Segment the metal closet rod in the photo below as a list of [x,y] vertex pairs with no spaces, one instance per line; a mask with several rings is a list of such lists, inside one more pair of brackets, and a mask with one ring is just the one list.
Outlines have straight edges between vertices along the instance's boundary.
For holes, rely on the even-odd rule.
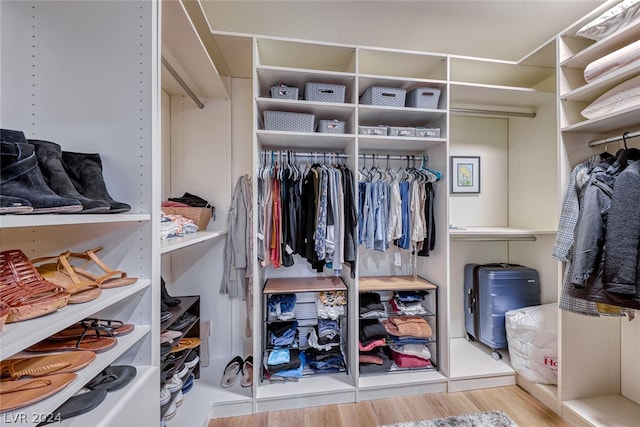
[[204,105],[190,88],[168,61],[164,56],[161,57],[162,63],[166,68],[169,72],[176,80],[180,86],[181,86],[200,109],[204,109]]
[[632,138],[640,136],[640,131],[631,133],[627,132],[619,136],[606,138],[597,140],[593,140],[588,142],[588,146],[591,147],[615,142],[622,141],[626,139]]
[[512,111],[494,110],[477,109],[465,108],[450,108],[449,111],[455,113],[462,113],[479,114],[494,115],[515,117],[534,118],[536,117],[536,113],[516,112]]
[[[419,159],[427,156],[419,155],[397,155],[359,154],[358,157],[360,159],[374,159],[374,155],[376,160],[405,160],[414,158]],[[305,157],[321,156],[324,154],[328,154],[333,157],[344,158],[348,158],[349,155],[341,153],[311,152],[299,152],[293,151],[291,152],[294,156]],[[274,153],[281,152],[281,150],[263,150],[263,152],[268,154],[272,152]]]

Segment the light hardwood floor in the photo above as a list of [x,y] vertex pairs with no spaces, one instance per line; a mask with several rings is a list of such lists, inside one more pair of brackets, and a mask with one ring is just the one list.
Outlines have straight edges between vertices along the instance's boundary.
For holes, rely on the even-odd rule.
[[518,386],[508,386],[486,389],[452,393],[440,393],[410,396],[353,403],[280,411],[244,416],[215,419],[211,420],[208,427],[357,427],[373,427],[408,421],[415,421],[478,412],[497,410],[503,411],[520,427],[570,426],[554,412]]

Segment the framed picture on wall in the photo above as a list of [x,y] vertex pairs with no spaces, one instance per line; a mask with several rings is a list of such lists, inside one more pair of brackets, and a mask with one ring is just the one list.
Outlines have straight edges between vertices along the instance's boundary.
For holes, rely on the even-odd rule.
[[480,156],[450,156],[451,166],[451,194],[480,194]]

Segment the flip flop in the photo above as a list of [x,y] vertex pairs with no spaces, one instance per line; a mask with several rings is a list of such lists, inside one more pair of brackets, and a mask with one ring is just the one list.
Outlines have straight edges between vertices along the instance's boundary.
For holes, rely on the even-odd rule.
[[221,381],[221,387],[226,388],[232,387],[235,383],[237,379],[238,374],[242,368],[244,361],[240,356],[236,356],[227,364],[224,370],[223,375]]
[[87,318],[58,332],[48,338],[48,340],[64,340],[76,338],[91,337],[99,337],[104,336],[115,337],[125,335],[133,331],[136,327],[132,324],[124,324],[123,321],[92,318]]
[[81,390],[81,392],[73,396],[52,412],[50,417],[46,417],[52,421],[41,422],[38,426],[46,425],[68,419],[88,412],[94,409],[102,403],[107,397],[107,390]]
[[88,302],[97,298],[103,293],[99,284],[91,280],[82,280],[75,272],[68,259],[70,252],[68,251],[57,256],[36,258],[31,261],[34,265],[42,277],[57,285],[61,286],[67,290],[71,295],[68,302],[71,304]]
[[187,338],[181,338],[178,342],[171,350],[172,353],[180,352],[186,349],[192,349],[198,347],[201,343],[200,338],[194,337]]
[[[109,289],[129,285],[135,283],[138,279],[134,277],[127,277],[126,272],[119,270],[114,270],[107,266],[96,254],[102,247],[88,250],[83,253],[70,253],[70,256],[87,260],[82,266],[73,268],[78,274],[86,277],[99,284],[102,289]],[[97,275],[86,270],[91,262],[95,263],[101,269],[106,273],[102,275]]]
[[42,400],[58,392],[78,377],[75,373],[62,373],[36,378],[31,378],[0,382],[0,413],[15,410],[32,404]]
[[81,350],[90,350],[96,353],[99,353],[110,349],[116,346],[117,342],[116,338],[108,337],[85,337],[80,339],[58,340],[50,340],[46,339],[25,349],[25,351],[36,352],[76,351]]
[[19,379],[23,377],[39,377],[56,373],[66,373],[76,371],[90,364],[96,357],[95,353],[90,351],[80,351],[71,353],[60,353],[47,355],[22,358],[7,359],[0,362],[0,377],[2,381]]
[[86,388],[93,390],[97,390],[116,391],[127,385],[136,376],[137,372],[136,366],[120,365],[118,366],[109,366],[85,385]]
[[253,383],[253,356],[248,356],[244,361],[242,366],[242,370],[241,387],[251,387]]
[[167,329],[174,330],[182,330],[197,320],[197,316],[187,312],[185,312],[173,323]]

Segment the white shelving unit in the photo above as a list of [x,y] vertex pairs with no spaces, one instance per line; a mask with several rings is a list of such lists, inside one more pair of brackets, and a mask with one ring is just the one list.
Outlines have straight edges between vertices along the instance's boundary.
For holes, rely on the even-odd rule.
[[[541,273],[542,303],[558,301],[562,266],[550,258],[562,197],[572,166],[601,151],[587,146],[588,141],[640,130],[637,108],[586,121],[579,111],[605,91],[640,72],[634,64],[587,85],[581,74],[588,63],[637,39],[638,23],[597,43],[575,37],[576,30],[611,6],[605,4],[518,62],[230,33],[212,36],[201,9],[193,1],[72,2],[23,1],[0,3],[2,49],[2,127],[24,131],[27,137],[56,141],[67,151],[101,153],[106,183],[112,196],[133,206],[130,213],[112,215],[0,215],[0,249],[20,248],[32,258],[103,246],[100,255],[107,265],[139,278],[134,285],[104,291],[100,298],[37,319],[6,325],[0,336],[2,359],[21,354],[24,348],[88,316],[111,317],[136,325],[135,332],[121,338],[117,347],[102,354],[63,391],[28,408],[50,412],[76,392],[99,371],[112,363],[135,365],[139,373],[129,386],[108,396],[107,403],[67,425],[83,425],[100,417],[102,426],[158,424],[160,275],[166,278],[172,295],[216,295],[214,302],[202,305],[201,322],[216,325],[210,337],[203,337],[201,376],[169,425],[206,425],[208,418],[408,394],[463,390],[517,383],[575,425],[602,426],[611,423],[633,425],[640,417],[640,381],[633,363],[640,357],[637,323],[617,318],[590,318],[569,313],[560,315],[560,372],[558,387],[528,383],[514,372],[507,357],[495,362],[480,344],[464,340],[462,285],[464,263],[506,261],[531,266]],[[227,213],[236,176],[256,170],[262,149],[345,154],[348,167],[355,171],[363,164],[361,155],[398,156],[428,156],[429,167],[444,173],[436,189],[437,248],[428,257],[417,260],[416,272],[439,286],[438,326],[439,370],[376,376],[357,375],[357,343],[352,339],[346,350],[350,373],[304,378],[285,392],[280,384],[257,384],[250,388],[222,389],[219,384],[224,367],[235,354],[260,358],[261,334],[244,337],[245,303],[217,293],[223,256]],[[204,197],[216,207],[216,222],[197,234],[165,242],[158,240],[160,201],[187,191]],[[347,131],[344,135],[266,131],[260,126],[264,110],[311,112],[318,117],[345,120]],[[417,109],[361,105],[358,98],[373,84],[408,89],[425,86],[441,89],[439,108]],[[359,248],[357,277],[342,272],[349,292],[349,336],[356,337],[359,277],[396,275],[391,255]],[[309,81],[343,84],[346,88],[345,104],[269,98],[270,85],[281,82],[302,88]],[[481,193],[463,196],[450,194],[449,156],[481,156]],[[399,138],[358,135],[358,126],[382,123],[401,126],[433,125],[442,129],[440,138]],[[275,277],[317,275],[301,264],[285,272],[254,267],[254,288]],[[253,322],[262,318],[261,292],[253,292]],[[237,80],[226,76],[227,68],[244,67]],[[216,63],[221,52],[226,64]]]
[[[24,1],[0,3],[0,35],[3,40],[1,74],[2,98],[2,128],[23,131],[27,138],[48,140],[60,144],[63,151],[100,154],[106,187],[113,198],[131,205],[131,212],[121,214],[7,215],[0,217],[0,250],[20,249],[31,259],[103,247],[97,254],[105,264],[139,279],[132,285],[104,290],[98,298],[86,303],[69,305],[48,315],[6,325],[0,334],[1,359],[39,355],[22,350],[87,317],[118,320],[135,325],[134,331],[118,338],[115,348],[99,353],[91,364],[76,372],[77,378],[54,395],[31,405],[2,415],[6,421],[22,414],[50,414],[110,364],[136,366],[137,376],[123,389],[113,393],[93,412],[65,421],[65,425],[128,425],[153,425],[159,422],[156,393],[159,376],[159,343],[156,333],[159,327],[159,247],[156,238],[160,225],[151,220],[159,211],[156,158],[158,154],[157,108],[159,59],[157,53],[158,10],[155,3],[141,1],[123,2],[71,2]],[[34,418],[20,425],[36,425]],[[118,22],[118,31],[114,31],[113,22]],[[140,405],[148,409],[139,412]]]
[[[215,45],[200,6],[195,2],[163,0],[161,13],[163,22],[161,53],[169,65],[163,63],[161,74],[162,100],[162,119],[161,200],[181,196],[186,192],[202,197],[215,207],[214,217],[205,229],[192,234],[160,240],[161,273],[169,294],[176,297],[198,295],[202,297],[199,312],[200,331],[192,331],[192,335],[199,335],[201,340],[199,374],[191,390],[184,394],[182,405],[178,407],[174,416],[166,422],[168,426],[206,426],[210,417],[221,415],[215,408],[221,402],[229,403],[247,400],[246,390],[231,392],[219,386],[220,377],[231,353],[239,351],[232,338],[240,333],[233,323],[237,323],[239,304],[217,294],[221,278],[223,252],[227,235],[226,223],[233,185],[231,169],[231,107],[232,101],[231,80],[222,75],[226,69],[216,56]],[[154,395],[159,393],[159,385]]]
[[[640,356],[637,340],[640,329],[637,321],[630,322],[626,318],[585,316],[561,310],[559,330],[559,388],[558,403],[562,417],[574,426],[635,425],[640,417],[640,377],[632,362]],[[619,148],[623,148],[621,137],[624,132],[634,132],[640,129],[637,107],[628,110],[594,119],[587,119],[581,116],[580,111],[606,91],[640,72],[637,64],[628,66],[587,83],[584,77],[584,69],[591,62],[637,40],[640,23],[636,22],[597,42],[575,36],[577,30],[613,6],[612,1],[607,3],[562,32],[558,37],[558,106],[560,113],[560,139],[559,144],[560,162],[560,191],[564,192],[574,166],[606,150],[614,154]],[[620,142],[589,148],[589,141],[620,137]],[[629,147],[638,147],[634,138],[629,141]],[[590,358],[583,357],[589,350]],[[593,346],[597,342],[606,344]]]

